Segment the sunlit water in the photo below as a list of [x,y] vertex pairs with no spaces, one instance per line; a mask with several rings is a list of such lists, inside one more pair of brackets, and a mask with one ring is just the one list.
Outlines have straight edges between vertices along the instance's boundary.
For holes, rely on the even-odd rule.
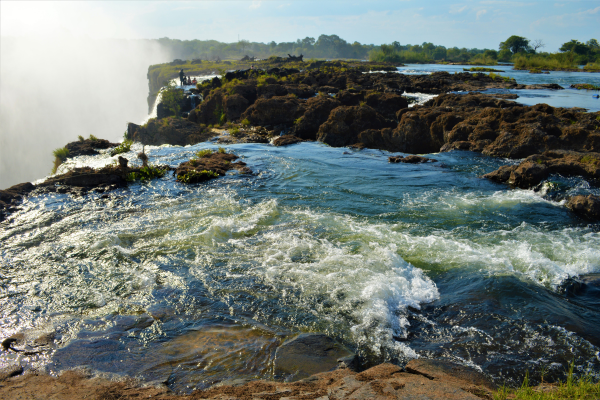
[[[571,292],[563,290],[569,277],[600,272],[600,238],[596,227],[573,216],[560,202],[546,200],[543,191],[512,190],[479,177],[507,162],[464,151],[433,155],[439,162],[420,165],[387,163],[389,153],[373,150],[356,151],[313,143],[305,143],[282,148],[264,144],[243,144],[227,146],[256,172],[251,176],[234,174],[199,185],[176,184],[172,175],[150,183],[136,183],[102,198],[96,193],[78,199],[61,193],[29,198],[0,230],[1,281],[0,324],[3,337],[23,331],[31,340],[46,332],[56,332],[57,350],[43,355],[0,354],[0,364],[19,358],[24,365],[53,372],[84,365],[92,370],[168,383],[174,390],[185,392],[228,378],[255,376],[271,378],[274,350],[287,336],[300,332],[325,332],[357,350],[366,366],[385,360],[401,363],[418,356],[442,357],[479,368],[499,381],[520,379],[526,370],[534,372],[544,366],[558,376],[572,358],[580,370],[600,371],[598,291]],[[205,143],[189,147],[145,147],[152,163],[176,165],[188,159],[199,149],[217,146]],[[584,180],[553,177],[566,193],[596,193]],[[109,154],[75,159],[73,163],[98,164],[110,161]],[[135,150],[125,155],[135,164]]]
[[[515,93],[519,95],[517,102],[527,105],[533,105],[543,102],[555,107],[580,107],[592,112],[600,110],[600,99],[591,97],[600,91],[569,89],[570,85],[578,83],[587,83],[600,86],[600,73],[550,71],[550,74],[531,74],[527,71],[514,70],[510,65],[488,66],[494,69],[503,71],[496,74],[514,79],[520,84],[545,84],[556,83],[567,89],[563,90],[494,90],[490,92]],[[400,73],[411,75],[426,74],[441,71],[446,71],[453,74],[463,72],[464,68],[468,69],[474,67],[470,65],[415,64],[410,64],[406,66],[397,68]]]
[[[326,332],[358,352],[364,367],[387,360],[400,364],[419,356],[447,359],[478,368],[498,382],[517,383],[528,370],[535,379],[539,370],[548,369],[546,378],[559,377],[572,359],[578,371],[600,375],[600,290],[595,286],[571,286],[572,278],[600,273],[600,237],[597,226],[577,218],[564,207],[564,196],[600,192],[583,179],[553,176],[538,190],[513,190],[480,177],[511,161],[460,151],[431,155],[439,162],[421,165],[387,163],[390,153],[374,150],[357,151],[306,142],[282,148],[264,144],[228,145],[256,173],[250,176],[233,174],[203,184],[182,185],[170,175],[149,183],[135,183],[102,197],[99,193],[76,198],[61,193],[28,198],[21,209],[0,225],[0,337],[23,332],[30,343],[43,333],[56,333],[56,349],[32,355],[1,352],[0,365],[20,361],[25,367],[52,372],[83,366],[102,374],[137,377],[146,382],[164,382],[180,393],[236,377],[284,378],[273,376],[274,351],[286,338],[300,332]],[[205,143],[186,147],[145,147],[152,163],[175,166],[188,159],[198,150],[217,146]],[[581,82],[597,83],[598,75],[579,73],[530,75],[517,71],[506,71],[520,83]],[[520,101],[572,101],[586,91],[519,91]],[[107,150],[96,156],[75,157],[60,166],[58,174],[85,165],[98,168],[116,161]],[[404,68],[404,73],[440,70],[462,71],[462,67],[421,65]],[[125,156],[135,165],[141,145],[136,143]],[[432,95],[409,94],[422,103]]]

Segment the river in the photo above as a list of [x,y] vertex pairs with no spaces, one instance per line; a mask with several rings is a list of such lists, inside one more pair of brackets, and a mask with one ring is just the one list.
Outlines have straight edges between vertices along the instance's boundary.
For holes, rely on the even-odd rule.
[[[386,360],[400,364],[418,356],[448,359],[477,368],[499,383],[518,384],[528,370],[534,378],[547,369],[546,379],[562,377],[567,364],[573,360],[577,372],[600,376],[600,288],[573,281],[600,273],[600,237],[597,226],[575,217],[560,200],[561,195],[599,193],[598,189],[582,179],[553,176],[540,191],[514,189],[480,178],[484,174],[513,161],[462,151],[429,155],[438,162],[418,165],[388,163],[386,151],[334,148],[318,143],[303,143],[281,148],[265,144],[240,144],[224,146],[247,163],[255,175],[231,174],[204,184],[186,185],[175,182],[171,174],[150,183],[135,183],[106,195],[92,194],[79,198],[57,193],[27,199],[21,209],[0,225],[0,329],[3,338],[22,331],[30,341],[44,333],[54,333],[56,349],[36,355],[0,352],[0,366],[19,361],[27,368],[55,373],[72,367],[86,367],[101,373],[132,376],[147,382],[167,382],[172,389],[183,393],[234,377],[273,377],[272,361],[277,344],[299,332],[325,332],[357,351],[366,367]],[[184,147],[145,147],[151,163],[176,166],[201,149],[219,147],[210,142]],[[106,154],[78,157],[61,167],[105,164],[113,160]],[[141,146],[136,143],[125,156],[134,164]]]

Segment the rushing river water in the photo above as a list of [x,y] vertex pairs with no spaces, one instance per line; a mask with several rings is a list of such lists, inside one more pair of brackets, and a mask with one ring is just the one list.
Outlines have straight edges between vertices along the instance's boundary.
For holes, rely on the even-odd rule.
[[[96,371],[167,383],[176,391],[187,392],[221,380],[238,377],[273,377],[273,352],[285,338],[299,332],[326,332],[358,352],[365,366],[386,360],[401,363],[418,356],[445,358],[480,369],[499,382],[517,383],[528,369],[534,376],[545,367],[548,378],[561,377],[567,364],[573,360],[578,371],[600,375],[600,289],[592,284],[575,283],[572,279],[600,273],[600,237],[597,226],[577,218],[565,208],[560,196],[600,192],[582,179],[553,176],[540,191],[510,189],[480,176],[512,161],[461,151],[431,155],[439,162],[419,165],[387,163],[388,152],[329,147],[318,143],[303,143],[282,148],[264,144],[227,145],[256,173],[250,176],[234,174],[202,184],[186,185],[175,182],[172,175],[147,183],[135,183],[104,196],[95,193],[77,199],[61,193],[28,198],[21,209],[0,225],[0,327],[3,338],[22,331],[30,341],[45,333],[55,333],[56,350],[39,354],[0,353],[0,365],[20,360],[24,366],[54,372],[83,365]],[[213,143],[184,147],[145,147],[152,163],[176,166],[201,149],[218,147]],[[79,157],[62,166],[105,164],[113,160],[106,153],[91,157]],[[125,155],[134,164],[141,145]]]

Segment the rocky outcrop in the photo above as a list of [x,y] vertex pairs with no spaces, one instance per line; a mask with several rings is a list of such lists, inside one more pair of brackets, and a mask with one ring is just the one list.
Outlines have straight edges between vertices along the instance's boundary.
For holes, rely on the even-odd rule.
[[535,154],[530,156],[525,159],[518,165],[505,166],[501,167],[497,170],[483,176],[494,181],[507,183],[515,187],[526,189],[532,188],[538,185],[552,174],[559,174],[563,176],[581,176],[590,180],[596,180],[600,179],[600,153],[588,152],[579,152],[563,150],[552,150],[539,154]]
[[492,398],[495,388],[485,377],[473,369],[448,362],[419,359],[410,361],[404,369],[391,364],[382,364],[359,373],[347,368],[316,374],[296,382],[279,382],[260,380],[239,380],[228,385],[216,385],[208,389],[194,392],[189,395],[175,395],[164,386],[138,387],[130,381],[117,382],[99,378],[92,379],[73,371],[68,371],[56,377],[40,374],[30,374],[7,379],[0,388],[0,398],[29,398],[33,399],[50,398],[61,400],[89,397],[96,398],[126,400],[130,399],[149,398],[165,400],[220,399],[284,399],[288,400],[313,399],[325,400],[332,399],[371,399],[376,400],[409,399],[479,400]]
[[361,132],[370,129],[380,129],[391,126],[393,124],[375,111],[376,110],[366,105],[360,106],[341,106],[332,110],[328,118],[319,128],[316,139],[335,147],[347,146],[358,142],[358,137]]
[[241,173],[250,174],[253,172],[242,161],[232,162],[239,157],[233,154],[218,152],[213,153],[205,154],[182,163],[175,169],[175,174],[179,182],[186,183],[196,183],[205,181],[216,178],[219,176],[224,176],[229,170],[237,170]]
[[133,123],[128,123],[128,138],[146,145],[160,145],[164,144],[181,145],[191,145],[206,141],[214,136],[214,133],[204,125],[194,123],[184,119],[170,117],[160,120],[152,119],[144,126],[137,125]]
[[35,189],[35,186],[29,182],[13,185],[9,188],[4,190],[0,190],[0,221],[3,221],[9,213],[16,211],[18,206],[21,202],[25,196]]
[[293,135],[284,135],[277,138],[273,141],[273,145],[276,146],[284,146],[302,142],[305,140],[303,139]]
[[84,155],[94,155],[99,154],[98,149],[106,149],[118,146],[118,143],[112,143],[107,140],[103,139],[86,139],[68,143],[65,147],[69,150],[67,157],[68,158]]
[[600,220],[600,197],[592,195],[577,195],[579,196],[574,196],[569,199],[566,205],[571,210],[576,214],[581,216],[587,219],[596,221]]
[[391,163],[409,163],[414,164],[432,162],[437,162],[437,160],[430,158],[423,157],[415,155],[411,155],[406,157],[400,156],[390,156],[387,160]]
[[298,118],[304,114],[305,108],[303,103],[295,97],[289,96],[276,96],[268,99],[264,98],[260,98],[241,115],[240,119],[247,119],[253,125],[278,125],[282,124],[291,125]]
[[302,334],[278,346],[275,356],[274,365],[274,370],[275,376],[285,377],[287,381],[295,381],[307,378],[314,374],[334,370],[341,366],[345,368],[349,367],[356,369],[358,361],[357,355],[325,334]]
[[304,139],[311,140],[315,140],[320,126],[328,119],[332,110],[342,105],[340,102],[328,96],[317,96],[307,100],[305,104],[306,111],[303,116],[296,120],[289,133]]

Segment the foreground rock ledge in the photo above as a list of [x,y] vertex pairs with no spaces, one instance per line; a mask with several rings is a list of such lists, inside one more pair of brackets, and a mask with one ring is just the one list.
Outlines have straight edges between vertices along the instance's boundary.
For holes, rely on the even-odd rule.
[[75,399],[137,399],[142,398],[165,399],[290,399],[317,399],[321,400],[338,399],[458,399],[475,400],[492,397],[494,386],[479,373],[469,368],[444,361],[420,360],[411,360],[403,371],[400,367],[390,364],[382,364],[359,373],[354,372],[347,368],[313,375],[308,378],[292,383],[275,382],[258,380],[249,382],[238,386],[219,386],[187,395],[178,396],[171,393],[164,387],[160,388],[152,387],[141,388],[127,382],[113,382],[98,378],[89,378],[73,371],[69,371],[56,378],[45,375],[29,375],[5,379],[0,388],[0,399],[15,399],[19,398],[68,400]]

